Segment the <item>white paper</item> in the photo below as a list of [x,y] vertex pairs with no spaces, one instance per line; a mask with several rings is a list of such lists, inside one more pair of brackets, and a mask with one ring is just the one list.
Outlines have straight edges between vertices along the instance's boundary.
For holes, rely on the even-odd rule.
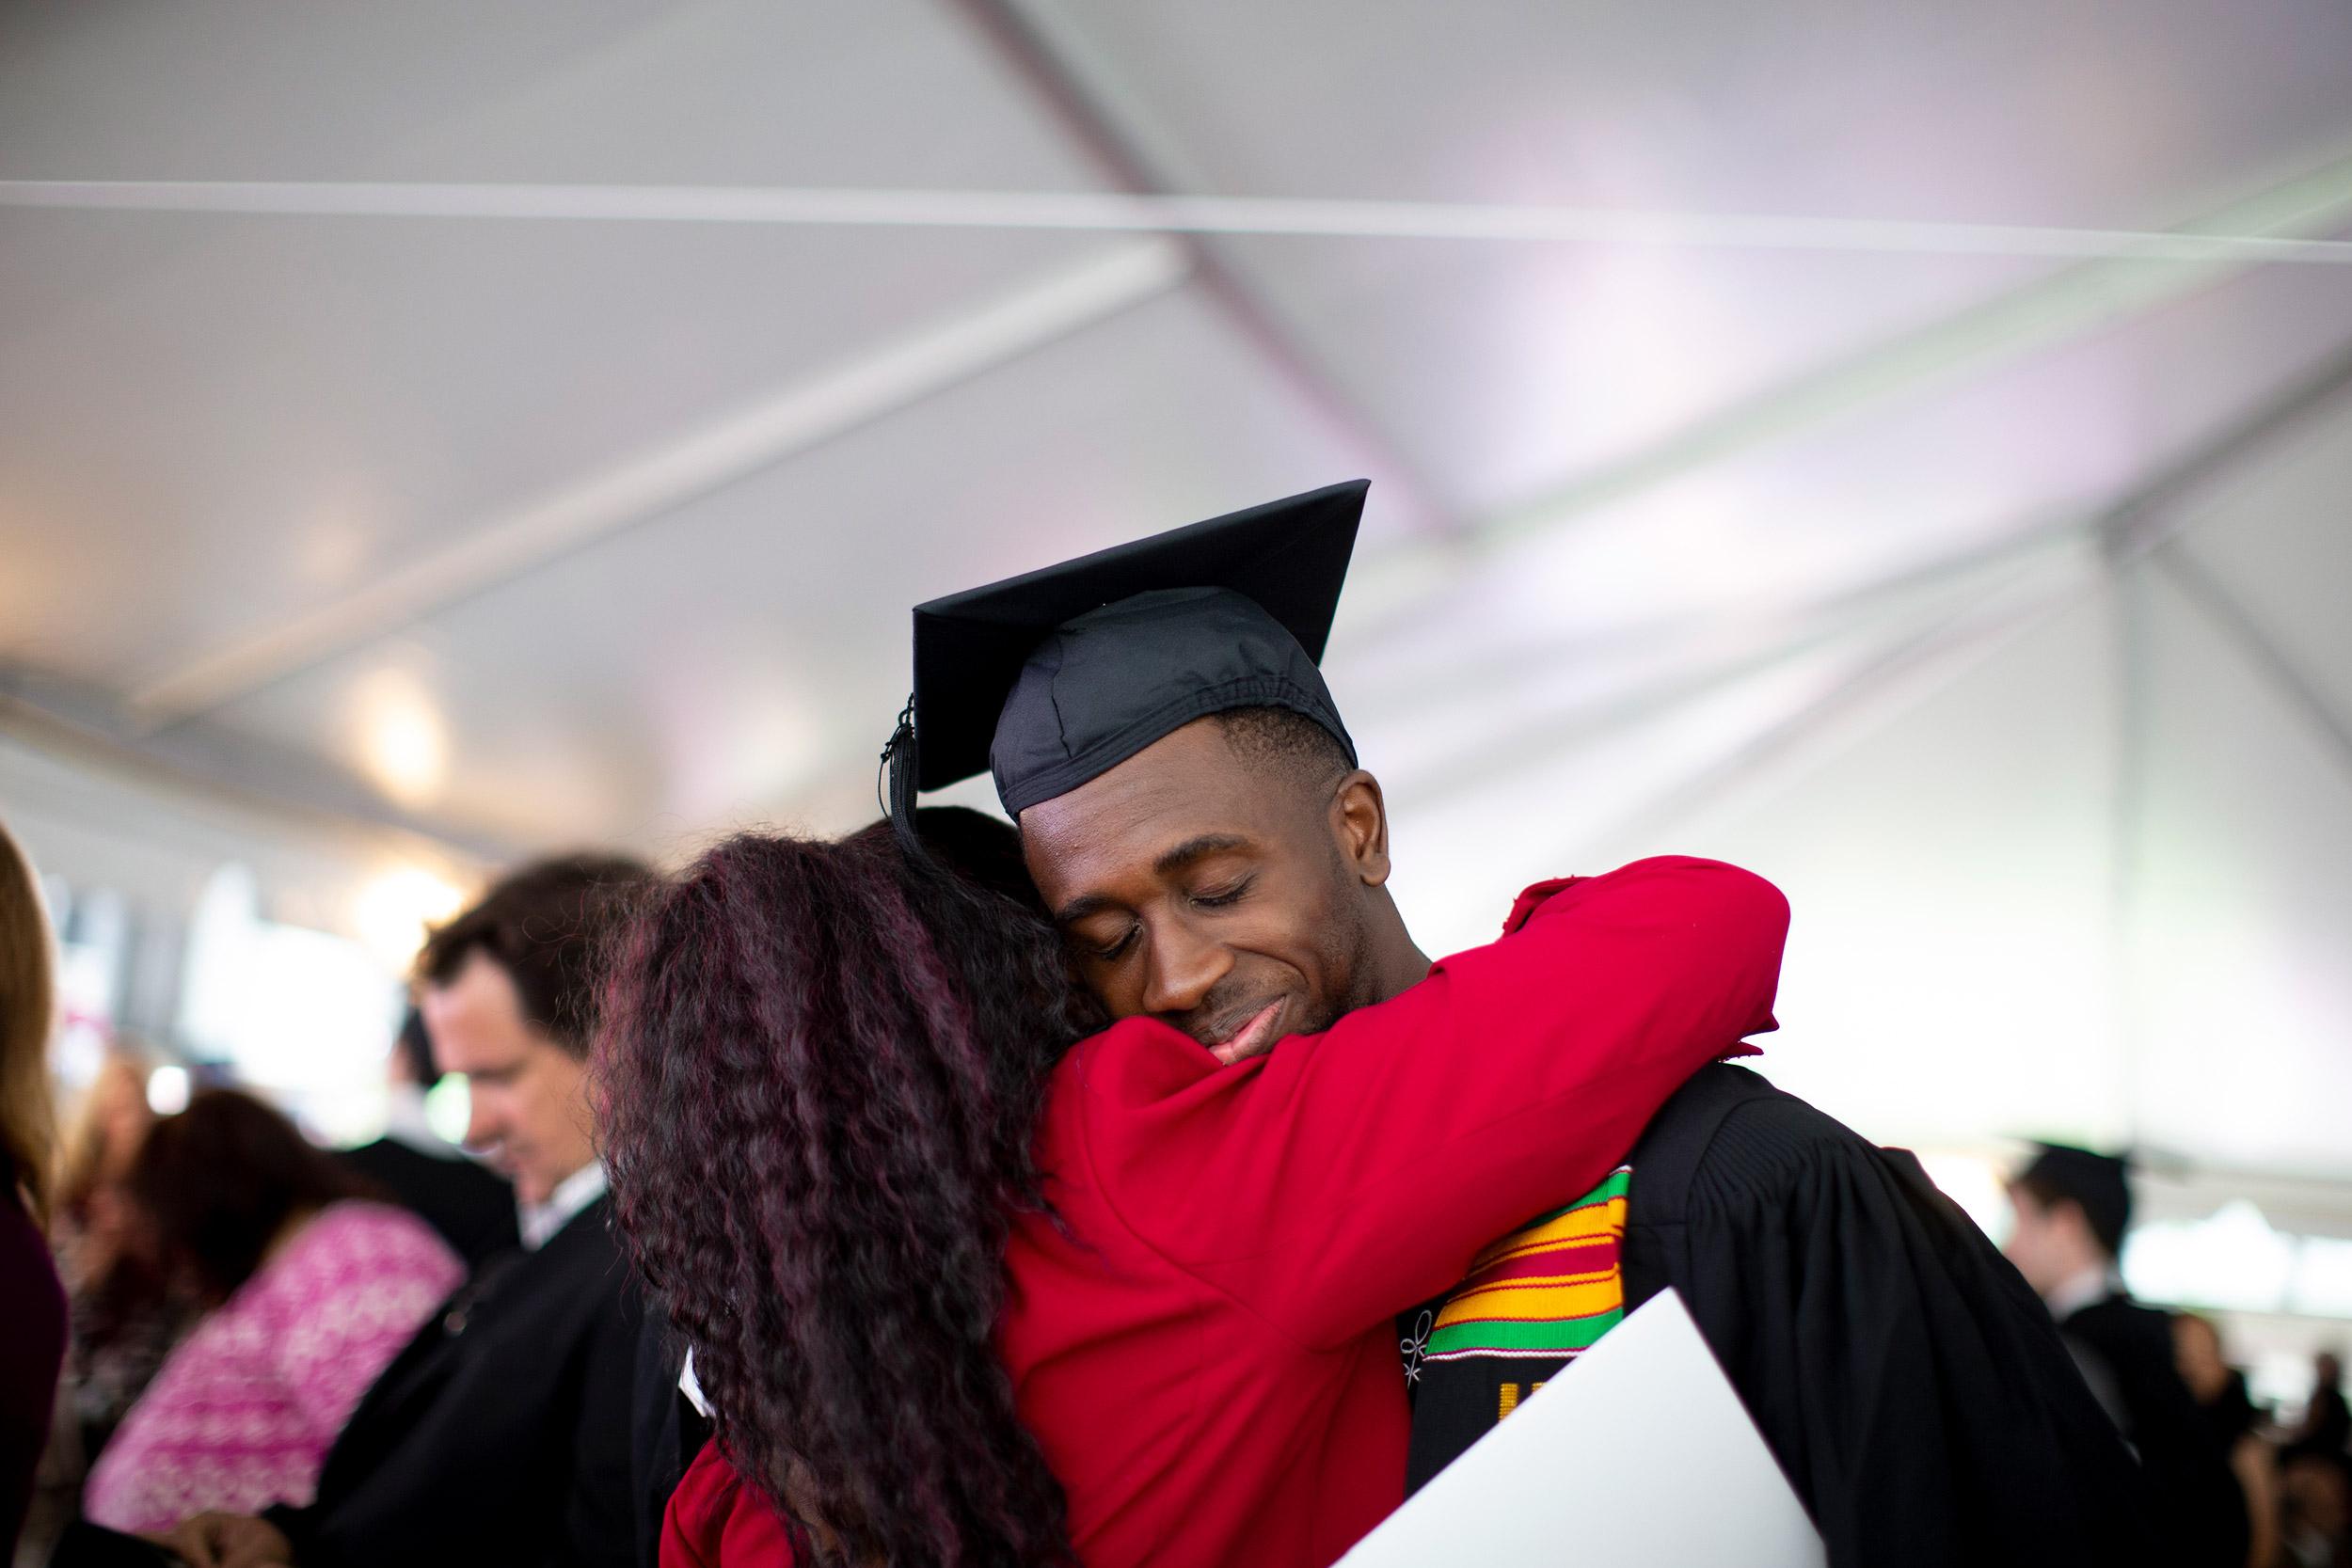
[[1348,1553],[1340,1568],[1440,1568],[1444,1565],[1556,1564],[1592,1568],[1824,1568],[1825,1550],[1807,1515],[1677,1293],[1670,1289],[1651,1299],[1561,1371]]

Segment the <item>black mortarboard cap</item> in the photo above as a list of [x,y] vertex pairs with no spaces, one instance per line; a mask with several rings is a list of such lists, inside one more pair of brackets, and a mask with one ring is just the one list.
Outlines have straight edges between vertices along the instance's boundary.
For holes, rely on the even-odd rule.
[[911,738],[918,768],[902,779],[904,751],[894,768],[892,814],[902,818],[915,784],[931,791],[990,768],[1009,814],[1081,785],[1195,718],[1248,705],[1289,707],[1321,722],[1354,758],[1354,749],[1316,667],[1330,629],[1369,484],[1357,480],[1209,520],[915,607],[914,692],[895,751]]
[[2120,1255],[2132,1207],[2126,1160],[2070,1146],[2042,1143],[2038,1156],[2020,1176],[2019,1180],[2031,1180],[2079,1203],[2093,1232],[2110,1255]]

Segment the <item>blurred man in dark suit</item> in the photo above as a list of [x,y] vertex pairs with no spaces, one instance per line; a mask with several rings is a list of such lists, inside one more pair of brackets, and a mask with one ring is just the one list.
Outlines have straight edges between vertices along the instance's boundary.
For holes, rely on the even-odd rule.
[[516,1563],[635,1568],[644,1532],[631,1419],[643,1313],[637,1279],[609,1233],[605,1176],[594,1143],[587,1064],[598,958],[631,897],[652,874],[631,861],[580,855],[522,869],[432,936],[419,960],[423,1014],[437,1064],[468,1076],[473,1113],[467,1138],[514,1180],[522,1249],[493,1259],[428,1323],[371,1388],[328,1456],[314,1500],[303,1507],[274,1506],[262,1517],[208,1513],[182,1524],[170,1544],[199,1568],[284,1562],[305,1568],[381,1568],[421,1563],[469,1568]]
[[2124,1291],[2118,1262],[2132,1209],[2125,1161],[2074,1148],[2047,1144],[2010,1188],[2016,1222],[2004,1250],[2049,1309],[2086,1380],[2116,1423],[2148,1477],[2168,1533],[2183,1560],[2219,1568],[2238,1568],[2247,1559],[2250,1527],[2245,1497],[2230,1468],[2229,1459],[2179,1371],[2169,1315],[2137,1304]]

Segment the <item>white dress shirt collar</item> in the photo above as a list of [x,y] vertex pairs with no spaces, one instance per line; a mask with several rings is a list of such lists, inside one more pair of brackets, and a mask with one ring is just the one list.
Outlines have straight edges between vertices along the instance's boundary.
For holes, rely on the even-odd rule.
[[2052,1289],[2043,1298],[2054,1320],[2062,1323],[2075,1312],[2115,1293],[2119,1279],[2110,1266],[2095,1265],[2086,1268]]
[[593,1162],[558,1183],[548,1198],[538,1204],[517,1202],[518,1227],[523,1247],[536,1251],[608,1190],[608,1176],[600,1162]]

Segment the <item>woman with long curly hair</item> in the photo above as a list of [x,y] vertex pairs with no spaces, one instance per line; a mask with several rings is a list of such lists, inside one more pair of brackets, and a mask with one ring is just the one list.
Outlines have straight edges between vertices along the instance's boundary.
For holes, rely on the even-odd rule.
[[880,825],[836,844],[747,833],[716,846],[650,899],[623,943],[603,1013],[604,1122],[619,1220],[661,1307],[688,1340],[717,1433],[673,1497],[662,1556],[669,1568],[773,1568],[798,1562],[967,1568],[1077,1562],[1323,1568],[1403,1497],[1406,1418],[1393,1315],[1454,1283],[1479,1248],[1564,1186],[1597,1179],[1685,1077],[1769,1021],[1786,905],[1769,885],[1725,867],[1653,867],[1557,886],[1500,942],[1441,961],[1421,985],[1231,1065],[1159,1018],[1132,1016],[1102,1031],[1026,879],[1012,830],[969,814],[918,818],[930,852],[911,855]]
[[627,948],[605,1013],[606,1138],[620,1223],[661,1302],[692,1347],[694,1378],[712,1402],[720,1442],[823,1561],[1019,1563],[1069,1561],[1062,1497],[991,1343],[1004,1298],[1004,1253],[1013,1214],[1044,1212],[1031,1135],[1054,1065],[1097,1021],[1041,912],[1016,901],[1026,883],[1013,831],[973,813],[938,807],[920,814],[927,839],[960,873],[909,861],[878,831],[838,844],[744,835],[713,849],[649,911]]

